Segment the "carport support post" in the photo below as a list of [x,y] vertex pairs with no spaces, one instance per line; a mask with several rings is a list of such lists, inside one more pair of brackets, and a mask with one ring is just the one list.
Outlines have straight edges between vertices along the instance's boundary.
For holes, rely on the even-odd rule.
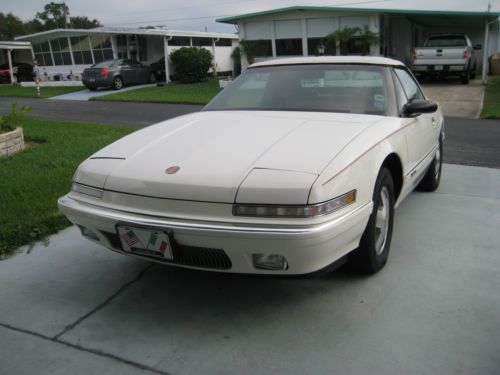
[[485,84],[487,83],[487,68],[488,60],[489,40],[489,27],[490,23],[486,19],[485,28],[485,37],[483,47],[483,55],[482,76],[482,83]]
[[13,70],[12,61],[11,52],[13,51],[10,49],[7,50],[8,63],[9,67],[10,81],[11,83],[9,84],[13,84],[14,82]]
[[168,42],[168,41],[172,39],[172,36],[171,36],[166,37],[165,35],[164,40],[164,54],[165,74],[165,82],[166,84],[170,83],[170,76],[168,60],[169,59]]

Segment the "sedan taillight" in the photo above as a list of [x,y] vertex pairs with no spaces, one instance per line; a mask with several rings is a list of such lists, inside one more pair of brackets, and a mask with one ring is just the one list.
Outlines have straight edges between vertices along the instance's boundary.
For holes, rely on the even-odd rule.
[[103,68],[102,70],[101,68],[100,74],[104,76],[108,75],[109,73],[109,69]]

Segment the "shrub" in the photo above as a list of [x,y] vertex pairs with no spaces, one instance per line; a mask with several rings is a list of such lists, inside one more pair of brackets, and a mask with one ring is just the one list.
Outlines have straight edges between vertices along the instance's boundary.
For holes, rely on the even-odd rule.
[[0,117],[0,132],[6,132],[14,130],[17,127],[21,126],[26,115],[31,111],[31,107],[27,106],[23,106],[19,112],[17,109],[18,105],[17,101],[13,101],[11,108],[11,112],[7,114]]
[[187,83],[193,83],[200,82],[208,77],[208,71],[212,65],[213,56],[208,50],[198,47],[183,47],[169,54],[175,73],[175,75],[180,82]]

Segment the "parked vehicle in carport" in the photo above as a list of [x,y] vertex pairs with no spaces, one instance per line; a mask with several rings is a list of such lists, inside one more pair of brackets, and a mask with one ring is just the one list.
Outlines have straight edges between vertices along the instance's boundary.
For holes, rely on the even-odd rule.
[[463,84],[468,84],[471,78],[475,77],[477,65],[477,58],[474,51],[482,48],[480,44],[473,46],[469,36],[461,34],[445,34],[431,36],[424,42],[424,47],[416,48],[414,52],[412,69],[414,74],[422,80],[426,77],[439,78],[443,78],[449,76],[456,76],[460,77]]
[[165,61],[164,56],[157,61],[151,64],[151,71],[154,72],[156,77],[157,81],[165,81]]
[[[33,81],[33,65],[26,63],[13,63],[12,65],[13,69],[14,83],[18,82]],[[2,64],[0,67],[0,83],[11,83],[10,72],[8,64]]]
[[118,91],[126,85],[146,83],[152,83],[156,81],[156,75],[151,71],[150,67],[143,64],[137,61],[129,60],[118,59],[114,60],[108,60],[97,63],[86,69],[82,73],[82,82],[89,90],[95,90],[99,87],[111,87]]

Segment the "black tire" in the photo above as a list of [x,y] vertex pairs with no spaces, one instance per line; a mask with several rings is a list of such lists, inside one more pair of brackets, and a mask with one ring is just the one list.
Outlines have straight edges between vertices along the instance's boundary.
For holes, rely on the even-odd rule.
[[470,80],[470,72],[468,71],[463,75],[461,77],[461,83],[464,84],[469,84]]
[[373,209],[364,232],[361,238],[359,246],[349,257],[350,264],[358,271],[369,274],[374,274],[383,268],[387,261],[390,249],[392,235],[394,216],[394,204],[395,200],[394,187],[392,176],[390,172],[387,168],[383,167],[378,174],[373,195]]
[[150,74],[149,81],[151,83],[155,83],[157,81],[157,77],[155,72],[151,72]]
[[426,173],[424,177],[421,181],[417,187],[417,189],[421,191],[432,192],[436,190],[439,186],[441,177],[442,167],[442,162],[443,150],[442,139],[440,136],[439,140],[439,144],[435,156]]
[[121,90],[119,89],[123,88],[124,84],[123,80],[120,76],[116,76],[113,80],[113,88],[116,90]]

